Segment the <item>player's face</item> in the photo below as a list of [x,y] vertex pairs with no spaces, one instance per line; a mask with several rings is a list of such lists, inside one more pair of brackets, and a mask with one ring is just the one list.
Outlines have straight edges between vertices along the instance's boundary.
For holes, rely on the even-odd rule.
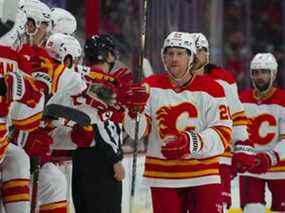
[[267,90],[270,84],[271,78],[271,71],[267,69],[256,69],[251,71],[252,73],[252,79],[254,83],[256,88],[261,92]]
[[29,18],[26,24],[27,40],[28,44],[33,45],[43,46],[43,42],[47,34],[47,30],[48,30],[49,23],[45,22],[42,22],[39,27],[37,27],[34,20]]
[[193,69],[193,70],[197,70],[201,68],[206,65],[209,61],[209,52],[204,48],[199,48],[201,49],[197,49],[195,63]]
[[71,56],[69,55],[67,55],[64,60],[63,62],[65,66],[66,65],[67,67],[71,67],[73,65],[73,61]]
[[174,77],[179,78],[183,77],[188,68],[189,56],[187,50],[182,48],[174,48],[170,47],[172,48],[167,48],[165,54],[164,52],[164,57],[165,65],[166,65],[169,72],[171,72]]
[[26,24],[26,29],[27,33],[34,33],[36,30],[36,25],[34,20],[29,18]]

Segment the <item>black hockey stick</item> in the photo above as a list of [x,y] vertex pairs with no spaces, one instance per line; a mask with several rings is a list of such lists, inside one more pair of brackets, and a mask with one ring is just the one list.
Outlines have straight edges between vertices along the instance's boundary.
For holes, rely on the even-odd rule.
[[[130,213],[134,212],[134,205],[135,199],[134,199],[136,183],[137,169],[138,148],[139,139],[138,138],[139,126],[140,118],[141,117],[137,116],[135,125],[134,152],[133,154],[132,169],[131,192],[130,195]],[[138,68],[138,72],[134,72],[134,83],[136,83],[140,82],[142,78],[143,69],[143,65],[145,46],[145,38],[146,28],[147,16],[148,0],[143,0],[143,21],[141,30],[140,45],[139,64]]]
[[[82,127],[90,125],[91,121],[90,117],[88,115],[81,111],[73,108],[61,105],[55,104],[51,104],[46,106],[43,113],[43,117],[53,119],[64,118],[68,120],[72,121],[76,123],[80,126]],[[39,180],[40,164],[41,159],[38,157],[33,157],[31,160],[34,167],[33,177],[32,184],[32,188],[31,209],[31,213],[36,213],[38,196],[38,184]]]
[[74,108],[61,105],[57,104],[50,104],[45,107],[43,115],[46,118],[56,119],[60,118],[64,118],[70,121],[72,121],[78,124],[79,126],[84,127],[90,125],[91,121],[90,117],[85,113],[79,110]]
[[39,180],[40,164],[40,158],[38,157],[32,157],[31,160],[31,164],[34,165],[33,177],[32,182],[32,187],[31,204],[31,213],[36,213],[37,206],[38,194],[38,184]]

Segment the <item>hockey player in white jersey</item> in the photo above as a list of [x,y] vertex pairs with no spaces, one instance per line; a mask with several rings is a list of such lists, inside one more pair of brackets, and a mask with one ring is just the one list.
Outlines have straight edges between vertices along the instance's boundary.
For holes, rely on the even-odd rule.
[[50,8],[44,3],[38,0],[31,0],[27,1],[23,1],[21,5],[20,4],[20,9],[24,11],[27,15],[28,19],[26,27],[25,39],[27,44],[32,45],[43,46],[46,40],[45,40],[47,35],[50,30]]
[[[9,124],[7,120],[11,120],[10,116],[13,105],[18,104],[22,104],[28,107],[35,108],[41,98],[40,92],[35,88],[32,80],[28,77],[22,74],[21,70],[28,72],[29,67],[27,62],[24,57],[15,51],[19,48],[20,41],[19,39],[23,32],[23,27],[22,22],[25,18],[22,13],[17,13],[16,22],[11,31],[0,38],[1,72],[1,108],[1,155],[2,161],[0,165],[1,169],[1,179],[2,183],[1,190],[1,197],[4,204],[5,212],[10,213],[17,212],[22,213],[26,213],[30,212],[30,197],[29,193],[30,171],[29,158],[22,148],[16,146],[11,143],[8,145],[7,135],[9,131],[7,128]],[[13,8],[8,8],[0,8],[12,12]],[[9,4],[13,4],[14,1],[9,1]],[[9,113],[9,119],[4,117],[8,115]],[[16,6],[13,10],[17,11]],[[2,123],[4,121],[7,123]]]
[[[118,106],[113,105],[115,99],[112,95],[112,88],[119,87],[122,92],[124,87],[130,83],[129,76],[131,74],[128,69],[120,69],[113,72],[112,77],[109,73],[116,59],[114,39],[109,35],[95,35],[86,41],[84,48],[86,63],[90,68],[89,72],[84,75],[84,81],[88,85],[81,93],[73,96],[69,93],[61,93],[62,89],[58,91],[55,96],[51,98],[48,104],[53,103],[59,103],[60,98],[60,94],[63,94],[64,105],[70,106],[84,112],[90,116],[92,127],[83,128],[70,122],[65,125],[58,126],[54,131],[54,140],[58,141],[58,145],[62,144],[61,149],[77,149],[73,151],[73,170],[72,183],[73,199],[76,211],[81,212],[111,212],[109,213],[121,212],[122,180],[124,177],[124,169],[121,163],[122,155],[121,147],[122,137],[122,123],[124,115],[124,109]],[[101,92],[103,87],[110,92],[109,102],[98,98],[98,88]],[[126,81],[109,82],[105,77],[107,76],[113,79],[119,76]],[[100,173],[96,172],[100,169]]]
[[276,212],[285,212],[285,172],[284,168],[285,148],[285,142],[284,138],[285,132],[285,91],[277,88],[273,85],[276,77],[278,66],[276,59],[271,53],[258,53],[253,58],[250,65],[250,72],[253,88],[240,93],[240,98],[244,106],[247,117],[250,119],[249,128],[249,135],[254,144],[254,149],[256,153],[256,164],[251,170],[240,177],[240,194],[241,206],[245,213],[265,213],[265,187],[267,186],[272,195],[271,211]]
[[[45,101],[45,97],[43,95],[40,102],[35,108],[28,107],[20,103],[15,103],[11,108],[11,120],[15,130],[13,137],[13,141],[19,145],[24,147],[25,151],[32,157],[40,160],[41,168],[39,172],[39,183],[37,187],[38,196],[36,197],[31,201],[37,203],[37,208],[39,212],[67,212],[67,206],[66,197],[67,189],[67,184],[64,176],[55,165],[49,162],[51,158],[50,147],[53,141],[52,140],[47,129],[39,126]],[[25,73],[33,73],[34,70],[28,71],[24,70]],[[51,84],[46,87],[51,87]],[[30,10],[34,13],[36,11]]]
[[[235,176],[237,171],[241,172],[245,172],[249,168],[253,167],[255,160],[255,155],[252,149],[252,145],[248,139],[247,124],[248,122],[242,104],[239,99],[237,87],[236,82],[234,78],[228,70],[222,68],[210,63],[209,60],[209,44],[207,38],[201,33],[190,33],[193,38],[197,49],[196,59],[197,63],[195,70],[192,72],[199,75],[206,75],[212,78],[220,84],[223,88],[225,92],[226,98],[233,123],[233,127],[232,144],[220,158],[220,171],[222,178],[222,183],[224,188],[222,194],[224,205],[228,210],[231,205],[231,179]],[[233,153],[232,152],[234,149],[234,157],[232,158]],[[237,164],[239,164],[239,168],[237,168]]]
[[[179,32],[172,32],[165,39],[161,52],[162,60],[165,66],[166,72],[151,76],[143,81],[150,86],[150,95],[142,114],[138,114],[141,118],[139,135],[146,134],[149,140],[146,156],[144,178],[147,185],[151,187],[153,209],[154,213],[192,212],[197,213],[215,212],[219,213],[223,212],[221,201],[221,178],[219,172],[219,160],[218,156],[226,150],[230,143],[232,131],[232,124],[227,109],[224,91],[214,80],[205,76],[192,75],[191,70],[196,52],[196,48],[193,40],[189,33]],[[126,118],[126,129],[132,136],[135,119],[131,120],[131,113]],[[140,100],[134,94],[130,112],[137,111],[136,101]]]
[[[79,62],[82,52],[80,44],[76,38],[72,36],[59,33],[54,33],[48,38],[46,45],[46,49],[48,53],[53,60],[55,69],[52,81],[52,96],[47,104],[58,104],[68,106],[72,106],[72,99],[71,97],[79,94],[86,89],[86,84],[81,77],[80,73],[75,72],[74,68]],[[59,120],[51,122],[49,126],[53,128],[52,133],[53,140],[52,151],[53,160],[58,165],[60,169],[66,176],[68,189],[67,192],[68,197],[67,197],[69,205],[72,203],[71,199],[71,178],[72,172],[71,151],[76,148],[75,144],[70,139],[70,137],[66,137],[65,131],[71,129],[65,126],[71,125],[63,118],[59,119]],[[66,127],[67,128],[55,128],[62,125]]]
[[78,40],[74,37],[70,35],[66,35],[62,33],[55,33],[51,35],[47,41],[45,48],[47,51],[49,55],[54,61],[54,63],[59,65],[61,64],[65,65],[69,68],[70,68],[74,65],[78,64],[81,58],[82,53],[82,49],[80,44]]

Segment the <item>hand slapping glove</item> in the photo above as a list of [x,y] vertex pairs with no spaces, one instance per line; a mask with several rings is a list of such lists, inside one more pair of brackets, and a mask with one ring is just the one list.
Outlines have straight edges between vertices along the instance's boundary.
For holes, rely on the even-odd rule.
[[251,170],[250,168],[249,172],[254,173],[260,174],[268,172],[269,168],[273,166],[277,165],[280,160],[278,153],[274,151],[268,151],[266,152],[258,153],[256,156],[256,160],[255,165]]
[[236,172],[243,173],[250,170],[255,166],[256,160],[256,152],[255,154],[253,145],[250,140],[246,140],[244,141],[237,141],[234,145],[233,155],[232,160],[232,169],[234,174],[238,173]]
[[51,146],[53,143],[53,139],[48,135],[48,131],[46,129],[42,128],[39,128],[29,133],[27,140],[25,144],[24,149],[30,157],[37,157],[40,159],[41,163],[42,164],[43,164],[51,159]]
[[92,126],[81,127],[77,124],[73,126],[71,133],[71,138],[73,143],[77,145],[77,147],[82,148],[86,147],[90,147],[91,146],[93,141],[94,141],[94,132]]
[[148,86],[144,84],[136,83],[138,84],[132,84],[130,88],[126,93],[127,100],[125,104],[128,110],[128,113],[131,118],[136,118],[136,117],[138,113],[142,113],[144,111],[145,107],[150,95],[149,96]]
[[194,154],[200,151],[202,147],[202,142],[198,134],[192,131],[185,131],[187,132],[182,132],[174,136],[173,139],[168,140],[162,147],[161,150],[163,156],[167,159],[183,159],[188,157],[192,154]]

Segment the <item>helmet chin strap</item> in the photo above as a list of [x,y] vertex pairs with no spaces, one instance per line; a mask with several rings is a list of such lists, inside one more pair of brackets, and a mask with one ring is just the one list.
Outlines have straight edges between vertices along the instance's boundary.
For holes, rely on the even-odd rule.
[[181,78],[176,78],[167,68],[166,70],[171,78],[175,83],[176,88],[177,87],[180,87],[184,85],[188,80],[187,77],[188,79],[189,74],[192,75],[189,72],[189,68],[187,68],[184,74]]
[[[171,79],[175,82],[175,85],[177,88],[182,86],[186,83],[191,79],[192,75],[190,72],[190,68],[192,67],[192,63],[190,61],[190,55],[189,57],[189,62],[187,68],[184,73],[183,76],[179,78],[175,77],[167,67],[164,61],[163,62],[165,69],[169,75]],[[188,78],[189,76],[189,80]]]

